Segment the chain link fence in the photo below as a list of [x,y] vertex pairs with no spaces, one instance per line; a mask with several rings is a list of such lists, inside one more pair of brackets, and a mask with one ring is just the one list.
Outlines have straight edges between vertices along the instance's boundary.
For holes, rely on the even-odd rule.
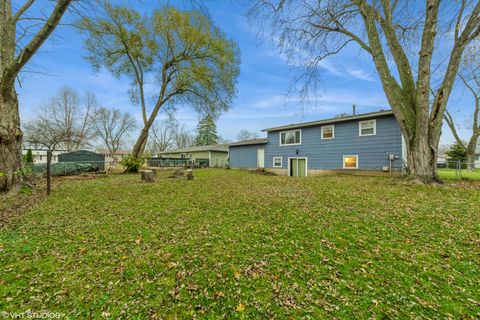
[[441,179],[450,180],[480,180],[480,161],[471,162],[456,160],[447,160],[443,161],[437,161],[437,170],[438,174]]

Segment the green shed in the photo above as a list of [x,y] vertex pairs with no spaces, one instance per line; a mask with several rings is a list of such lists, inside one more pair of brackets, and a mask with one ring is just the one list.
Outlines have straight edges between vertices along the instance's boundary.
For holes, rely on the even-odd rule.
[[80,150],[66,153],[58,155],[58,163],[66,162],[70,162],[86,164],[90,164],[94,167],[98,168],[98,170],[103,171],[105,170],[105,155],[85,150]]

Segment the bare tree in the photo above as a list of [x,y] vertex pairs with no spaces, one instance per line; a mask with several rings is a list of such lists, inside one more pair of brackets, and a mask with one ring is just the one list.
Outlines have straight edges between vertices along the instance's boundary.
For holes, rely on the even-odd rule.
[[116,155],[117,151],[124,145],[124,138],[137,127],[135,119],[128,113],[123,113],[118,109],[107,109],[102,107],[97,110],[94,123],[94,127],[96,134],[102,141],[112,155]]
[[258,134],[256,132],[252,132],[247,130],[241,130],[238,135],[237,138],[239,141],[245,140],[254,139],[258,138]]
[[[299,79],[305,79],[302,93],[308,93],[307,88],[316,88],[319,63],[326,58],[337,54],[350,45],[355,45],[372,58],[387,98],[404,136],[407,152],[409,174],[415,179],[426,183],[437,181],[436,160],[444,112],[458,71],[461,58],[466,46],[480,34],[480,1],[454,1],[426,0],[423,10],[407,1],[389,0],[284,0],[278,1],[254,0],[249,16],[262,25],[263,30],[271,31],[288,57],[302,56],[303,60],[297,62],[305,67],[305,71]],[[449,33],[453,36],[450,43],[444,39]],[[441,40],[443,47],[450,46],[447,50],[435,44]],[[430,93],[430,88],[434,88],[434,94]],[[447,57],[441,57],[446,51]]]
[[28,143],[39,146],[44,146],[47,150],[47,195],[50,195],[51,191],[51,166],[52,152],[60,145],[70,143],[70,141],[76,139],[76,133],[63,126],[55,120],[55,116],[51,113],[52,109],[48,107],[42,107],[35,120],[29,122],[24,126],[25,132],[25,139]]
[[[16,5],[12,7],[11,0],[0,0],[0,24],[1,28],[0,39],[0,172],[4,173],[0,180],[0,190],[10,190],[21,181],[21,176],[16,173],[23,171],[22,156],[22,138],[23,134],[21,130],[18,101],[15,85],[15,81],[22,70],[58,25],[65,12],[73,0],[57,0],[49,16],[26,16],[36,1],[35,0],[15,1]],[[28,25],[28,21],[33,23]]]
[[167,119],[155,121],[151,129],[151,146],[150,150],[154,153],[158,153],[163,151],[172,147],[174,143],[174,135],[175,131],[179,124],[173,116],[174,115],[170,115]]
[[96,133],[94,129],[95,120],[94,118],[98,104],[97,100],[94,94],[90,93],[85,93],[83,99],[71,88],[63,87],[56,96],[52,98],[50,103],[47,107],[49,112],[58,126],[64,127],[67,132],[71,132],[70,139],[61,143],[62,149],[69,151],[76,150],[89,145]]
[[194,146],[195,144],[195,136],[186,130],[185,126],[184,124],[180,124],[175,127],[175,129],[173,132],[173,137],[175,148],[180,149],[188,148]]

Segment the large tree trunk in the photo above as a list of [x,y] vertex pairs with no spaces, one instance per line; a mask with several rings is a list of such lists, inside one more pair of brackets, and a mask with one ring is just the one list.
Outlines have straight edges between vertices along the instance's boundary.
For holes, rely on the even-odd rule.
[[437,160],[437,148],[432,148],[426,137],[417,137],[412,144],[410,141],[410,144],[406,138],[407,158],[407,173],[411,179],[424,183],[440,182],[437,176],[437,168],[436,164]]
[[13,85],[12,88],[0,94],[0,174],[0,191],[4,191],[15,190],[15,188],[23,178],[22,174],[23,170],[22,153],[22,132],[20,128],[20,119],[18,109],[18,99]]

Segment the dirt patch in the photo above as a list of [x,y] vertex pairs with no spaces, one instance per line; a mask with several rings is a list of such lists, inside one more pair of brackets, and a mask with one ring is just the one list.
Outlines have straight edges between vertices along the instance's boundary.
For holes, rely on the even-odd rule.
[[0,229],[4,228],[15,218],[22,215],[30,210],[46,197],[45,188],[44,184],[40,184],[29,187],[23,187],[18,194],[14,195],[0,194]]

